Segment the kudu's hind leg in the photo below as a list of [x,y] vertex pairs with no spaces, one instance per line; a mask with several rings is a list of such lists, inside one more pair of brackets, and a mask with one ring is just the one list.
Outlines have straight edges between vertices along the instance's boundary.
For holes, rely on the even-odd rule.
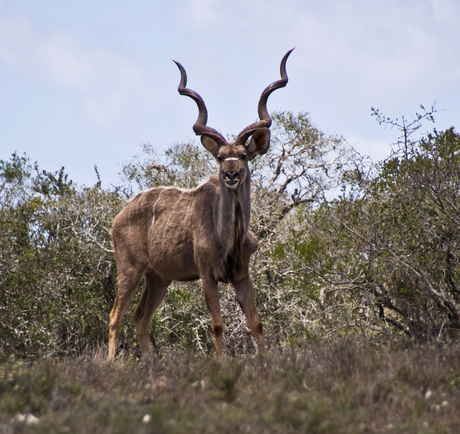
[[132,296],[142,276],[143,272],[133,269],[129,269],[125,270],[119,270],[117,279],[118,281],[118,292],[114,302],[113,308],[110,314],[109,339],[109,344],[108,359],[113,359],[115,355],[116,344],[123,317],[127,309]]
[[145,275],[146,281],[144,289],[140,300],[135,310],[133,317],[139,340],[142,356],[152,354],[152,347],[150,339],[150,325],[152,317],[155,311],[161,303],[166,293],[167,288],[171,281],[162,279],[154,273],[149,273]]

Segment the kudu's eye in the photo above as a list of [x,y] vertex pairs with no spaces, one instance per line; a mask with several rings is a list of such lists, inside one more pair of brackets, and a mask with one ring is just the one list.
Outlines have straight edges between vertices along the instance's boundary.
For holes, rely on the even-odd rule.
[[220,162],[224,161],[224,158],[220,156],[215,157],[217,158],[218,162]]
[[240,157],[241,160],[246,160],[247,156],[246,154],[242,154]]

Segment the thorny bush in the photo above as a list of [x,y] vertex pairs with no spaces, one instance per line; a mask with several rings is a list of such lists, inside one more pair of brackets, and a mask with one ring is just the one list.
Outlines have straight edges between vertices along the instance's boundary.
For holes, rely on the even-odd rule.
[[[328,136],[313,126],[307,114],[274,113],[272,145],[268,153],[252,162],[252,230],[261,243],[252,259],[251,270],[256,290],[256,301],[271,345],[283,347],[299,347],[312,340],[333,340],[344,335],[359,334],[371,340],[401,338],[422,340],[456,340],[460,322],[459,241],[460,137],[453,129],[433,133],[412,143],[405,134],[405,140],[388,159],[377,164],[368,164],[340,137]],[[42,171],[25,156],[13,155],[10,160],[0,160],[0,346],[2,354],[28,358],[52,354],[62,355],[80,353],[86,348],[105,344],[107,340],[108,317],[116,292],[116,271],[111,248],[109,232],[112,220],[128,197],[138,190],[159,185],[175,185],[192,189],[216,169],[212,157],[200,146],[187,143],[174,145],[161,157],[152,145],[145,145],[142,154],[123,166],[120,186],[109,190],[100,185],[81,187],[69,180],[63,169],[53,173]],[[213,342],[209,318],[199,282],[171,284],[165,302],[153,317],[151,335],[157,349],[172,345],[205,352],[212,352]],[[227,352],[237,353],[251,351],[256,348],[230,286],[222,285],[220,292]],[[127,314],[121,332],[121,345],[135,353],[136,339],[131,319]]]

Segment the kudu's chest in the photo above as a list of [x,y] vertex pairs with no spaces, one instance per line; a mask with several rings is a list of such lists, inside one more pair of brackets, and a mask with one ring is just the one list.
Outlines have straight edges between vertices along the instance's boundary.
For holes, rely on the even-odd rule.
[[173,280],[191,280],[199,278],[203,273],[207,273],[219,281],[228,282],[240,274],[243,267],[243,254],[247,228],[247,219],[244,206],[236,196],[225,202],[221,196],[215,179],[213,178],[195,190],[182,190],[173,188],[153,190],[149,192],[150,224],[147,241],[148,245],[150,267],[166,277],[175,276]]

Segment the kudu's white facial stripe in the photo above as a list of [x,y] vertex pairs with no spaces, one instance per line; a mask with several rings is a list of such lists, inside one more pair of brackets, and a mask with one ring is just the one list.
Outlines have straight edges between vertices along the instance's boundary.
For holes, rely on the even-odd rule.
[[223,161],[239,161],[239,158],[231,157],[227,158]]

